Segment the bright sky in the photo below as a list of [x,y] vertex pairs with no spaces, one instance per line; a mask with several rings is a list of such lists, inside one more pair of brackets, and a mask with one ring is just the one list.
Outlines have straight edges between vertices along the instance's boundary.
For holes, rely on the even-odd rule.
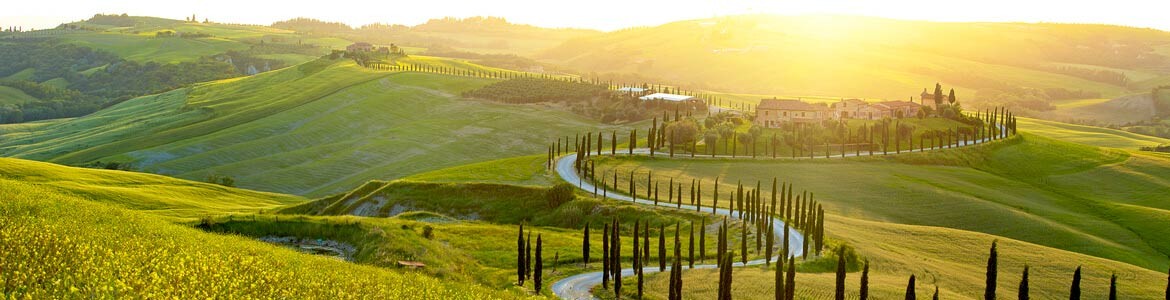
[[22,26],[26,29],[53,27],[60,23],[85,19],[96,13],[123,13],[181,19],[192,14],[219,22],[262,24],[301,16],[341,22],[356,26],[376,22],[413,25],[438,17],[501,16],[513,22],[548,27],[575,27],[611,30],[634,26],[656,25],[672,21],[725,15],[759,13],[790,15],[815,14],[863,15],[900,19],[947,21],[1012,21],[1033,22],[1100,23],[1156,28],[1170,31],[1170,18],[1165,13],[1165,0],[971,0],[967,1],[935,0],[595,0],[586,1],[480,0],[363,1],[341,0],[319,1],[288,0],[283,1],[215,0],[52,0],[48,1],[7,1],[0,10],[0,27]]

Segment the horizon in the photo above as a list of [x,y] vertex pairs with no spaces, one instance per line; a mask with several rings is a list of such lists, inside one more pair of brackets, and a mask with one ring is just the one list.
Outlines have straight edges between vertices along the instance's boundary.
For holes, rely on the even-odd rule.
[[[935,2],[916,0],[901,0],[872,3],[857,0],[805,1],[727,1],[693,0],[674,2],[657,0],[634,3],[624,3],[613,0],[602,0],[593,5],[567,10],[548,3],[513,0],[500,3],[460,3],[456,0],[439,0],[401,10],[378,2],[352,1],[347,3],[370,6],[375,9],[353,11],[350,5],[314,6],[309,3],[280,3],[280,7],[271,7],[263,2],[240,5],[221,0],[204,1],[182,0],[165,7],[155,7],[142,0],[123,1],[119,3],[94,3],[72,0],[65,0],[65,9],[54,10],[52,15],[38,5],[16,4],[0,13],[0,28],[20,27],[26,30],[53,28],[60,24],[87,19],[96,14],[122,14],[173,19],[184,19],[192,14],[215,22],[263,25],[299,17],[344,23],[354,28],[373,23],[416,25],[439,18],[502,17],[512,23],[551,28],[574,28],[610,31],[633,27],[654,26],[679,21],[741,15],[768,15],[791,16],[826,15],[869,17],[915,21],[953,22],[1055,23],[1112,25],[1170,31],[1170,19],[1159,18],[1154,10],[1133,9],[1150,4],[1140,0],[1123,0],[1107,3],[1051,3],[1047,1],[1015,2],[1003,0],[976,3],[952,1],[940,6]],[[1061,6],[1059,11],[1050,10],[1057,5]],[[269,11],[263,14],[251,13],[257,11]],[[961,14],[947,13],[961,10]]]

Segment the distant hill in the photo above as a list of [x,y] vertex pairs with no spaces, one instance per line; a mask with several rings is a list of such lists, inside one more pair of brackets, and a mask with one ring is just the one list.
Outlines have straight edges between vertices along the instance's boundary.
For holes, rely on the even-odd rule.
[[922,89],[940,81],[946,87],[957,87],[959,99],[975,99],[964,104],[1008,105],[1024,109],[1045,109],[1045,103],[1030,103],[1033,97],[1045,102],[1063,99],[1109,98],[1131,93],[1149,91],[1150,85],[1170,79],[1170,33],[1155,30],[1103,25],[998,23],[947,23],[836,16],[785,16],[751,15],[675,22],[653,27],[634,28],[574,39],[537,56],[587,72],[608,73],[635,73],[692,88],[736,92],[801,96],[855,97],[899,99],[916,98]]
[[561,28],[544,28],[530,25],[510,23],[506,19],[497,17],[449,18],[433,19],[423,24],[412,26],[392,24],[370,24],[355,28],[336,22],[330,22],[307,18],[299,18],[273,23],[272,27],[320,36],[333,36],[357,41],[358,40],[381,44],[395,43],[401,45],[428,48],[448,48],[486,54],[513,54],[528,55],[560,44],[566,40],[599,34],[596,30]]

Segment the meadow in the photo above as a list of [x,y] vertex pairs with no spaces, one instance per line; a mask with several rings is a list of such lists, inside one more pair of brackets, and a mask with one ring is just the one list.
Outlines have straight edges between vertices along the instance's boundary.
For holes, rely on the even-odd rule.
[[[99,197],[55,188],[51,185],[27,182],[6,175],[0,181],[0,196],[7,200],[0,202],[0,224],[5,224],[0,239],[0,285],[5,295],[17,298],[199,297],[256,298],[331,298],[346,299],[377,298],[412,299],[499,299],[520,298],[519,294],[491,289],[472,283],[447,281],[419,274],[351,264],[334,259],[303,254],[240,236],[213,234],[172,222],[150,212],[123,209],[108,203],[95,202]],[[193,183],[180,183],[173,188],[167,183],[149,185],[152,192],[179,195]],[[73,173],[74,169],[59,167],[45,167],[41,170],[23,171],[27,178],[57,172]],[[103,171],[108,179],[124,172]],[[196,195],[186,201],[207,201]],[[110,189],[127,189],[113,184]]]

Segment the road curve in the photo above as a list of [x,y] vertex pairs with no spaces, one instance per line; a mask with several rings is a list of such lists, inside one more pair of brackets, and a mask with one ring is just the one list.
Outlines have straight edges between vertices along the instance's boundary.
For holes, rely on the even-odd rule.
[[[558,280],[550,286],[557,298],[566,299],[596,299],[589,290],[602,282],[602,272],[589,272],[575,275]],[[577,154],[570,154],[557,160],[556,167],[556,173],[565,181],[585,191],[592,193],[595,187],[592,183],[582,179],[574,170],[573,164]],[[801,256],[805,237],[794,229],[790,228],[789,242],[790,246],[790,255]],[[606,197],[615,200],[633,202],[637,204],[653,206],[655,202],[645,199],[638,199],[610,190],[606,190]],[[772,217],[772,225],[777,239],[782,239],[784,224],[782,220]],[[765,264],[763,259],[750,260],[745,264],[741,262],[733,263],[733,266],[748,266]],[[622,278],[636,275],[633,268],[626,268],[621,270]],[[730,210],[723,208],[716,208],[715,213],[724,216],[733,217]],[[679,209],[677,203],[660,202],[658,206],[674,209]],[[693,267],[700,269],[717,268],[712,264],[700,264]],[[648,273],[659,272],[657,267],[644,267],[643,272]],[[694,211],[696,206],[683,204],[680,209]],[[701,212],[710,212],[710,207],[703,207]],[[777,255],[773,260],[774,261],[781,256]],[[599,196],[602,189],[597,189]],[[685,265],[683,269],[690,269]]]

